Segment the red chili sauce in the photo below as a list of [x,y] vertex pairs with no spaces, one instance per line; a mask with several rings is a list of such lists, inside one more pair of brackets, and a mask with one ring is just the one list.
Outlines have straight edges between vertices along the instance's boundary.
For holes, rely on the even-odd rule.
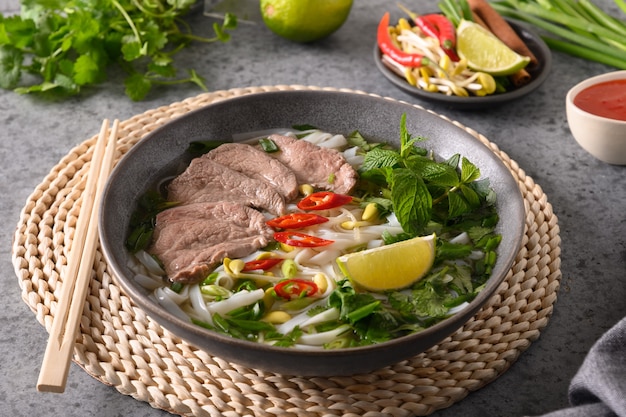
[[626,121],[626,79],[618,79],[599,83],[582,90],[574,99],[574,104],[579,108],[594,115],[617,120]]

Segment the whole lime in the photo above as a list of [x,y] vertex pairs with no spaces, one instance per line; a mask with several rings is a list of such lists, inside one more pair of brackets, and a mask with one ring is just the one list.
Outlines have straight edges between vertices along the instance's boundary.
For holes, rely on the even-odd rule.
[[261,13],[265,24],[270,30],[280,36],[293,41],[305,43],[314,41],[328,36],[340,28],[346,20],[350,12],[353,0],[260,0]]

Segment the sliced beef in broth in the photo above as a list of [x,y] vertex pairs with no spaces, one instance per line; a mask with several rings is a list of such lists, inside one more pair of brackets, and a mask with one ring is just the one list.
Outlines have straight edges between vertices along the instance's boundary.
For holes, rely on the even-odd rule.
[[173,207],[158,214],[156,221],[153,243],[148,252],[157,256],[162,263],[168,276],[172,281],[186,283],[195,283],[202,280],[227,257],[238,258],[246,256],[267,245],[273,234],[273,230],[266,225],[264,216],[258,211],[240,204],[229,202],[211,202],[209,203],[196,203]]
[[202,202],[228,201],[266,210],[277,215],[284,214],[286,208],[283,196],[272,186],[267,182],[252,178],[212,160],[206,154],[193,160],[185,171],[174,179],[168,186],[168,200],[186,204]]
[[298,184],[295,173],[279,161],[264,151],[247,144],[235,143],[228,143],[220,146],[214,149],[207,154],[207,158],[211,159],[217,162],[252,178],[265,181],[272,185],[288,201],[294,199],[298,193]]
[[277,159],[296,173],[298,184],[309,184],[315,187],[348,195],[357,182],[358,174],[346,160],[341,153],[333,149],[323,148],[309,142],[275,134],[270,136],[279,148],[278,152],[268,154]]

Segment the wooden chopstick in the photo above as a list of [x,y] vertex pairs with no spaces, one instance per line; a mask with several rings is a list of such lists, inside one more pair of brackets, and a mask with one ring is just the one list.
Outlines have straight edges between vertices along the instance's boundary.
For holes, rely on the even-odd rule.
[[117,132],[119,124],[118,120],[114,121],[108,139],[109,122],[106,118],[102,124],[91,161],[73,240],[71,245],[66,273],[63,279],[62,287],[37,384],[37,391],[54,392],[59,393],[64,392],[74,346],[87,292],[91,278],[98,241],[98,214],[99,200],[113,164],[116,147]]

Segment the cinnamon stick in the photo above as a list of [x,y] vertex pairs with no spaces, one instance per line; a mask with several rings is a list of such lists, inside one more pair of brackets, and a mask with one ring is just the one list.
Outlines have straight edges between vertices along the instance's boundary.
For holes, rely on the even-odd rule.
[[517,34],[504,18],[485,0],[467,0],[473,14],[478,17],[477,23],[483,22],[488,28],[492,32],[510,48],[519,54],[530,58],[530,67],[534,66],[538,64],[538,60],[522,39]]
[[522,69],[509,76],[509,78],[512,84],[517,88],[527,84],[531,81],[532,77],[530,73],[525,69]]

